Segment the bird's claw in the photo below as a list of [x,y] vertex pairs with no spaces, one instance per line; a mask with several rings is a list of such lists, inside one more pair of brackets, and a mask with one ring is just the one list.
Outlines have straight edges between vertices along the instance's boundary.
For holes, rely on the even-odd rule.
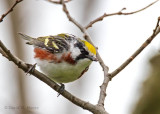
[[58,88],[58,92],[59,92],[57,97],[64,92],[65,88],[65,85],[61,83],[61,85],[59,89]]
[[27,64],[29,68],[27,72],[26,71],[26,75],[33,73],[35,69],[37,63],[33,64],[34,65],[30,64]]

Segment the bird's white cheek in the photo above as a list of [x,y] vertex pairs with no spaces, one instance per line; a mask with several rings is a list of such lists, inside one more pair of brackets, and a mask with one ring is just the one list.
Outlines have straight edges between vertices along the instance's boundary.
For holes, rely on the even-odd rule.
[[70,51],[72,52],[71,55],[74,59],[79,55],[82,53],[80,52],[79,48],[74,48]]

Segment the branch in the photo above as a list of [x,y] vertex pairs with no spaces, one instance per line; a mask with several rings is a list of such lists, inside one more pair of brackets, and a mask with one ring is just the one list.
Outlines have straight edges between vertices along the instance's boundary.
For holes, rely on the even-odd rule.
[[[107,114],[105,111],[100,108],[88,102],[84,101],[80,99],[75,96],[74,96],[70,93],[68,91],[64,90],[64,92],[60,94],[64,97],[76,105],[82,107],[82,108],[90,111],[96,114]],[[29,67],[30,65],[24,62],[11,53],[10,50],[9,51],[1,41],[0,39],[0,45],[1,49],[0,50],[4,50],[3,51],[7,57],[5,56],[3,57],[5,57],[10,61],[11,61],[16,64],[19,68],[26,72],[27,71],[28,71],[30,67]],[[53,89],[58,92],[60,91],[58,91],[60,87],[60,86],[50,79],[45,75],[41,73],[35,69],[31,74],[35,76],[35,77],[39,79],[45,83]],[[4,53],[1,53],[2,51],[0,51],[0,53],[2,54]]]
[[[101,90],[100,88],[100,94],[98,102],[98,106],[102,106],[103,108],[104,104],[104,103],[106,95],[106,90],[108,83],[110,80],[109,75],[108,77],[108,72],[109,68],[106,66],[99,53],[98,52],[97,50],[97,58],[100,64],[103,69],[104,73],[104,80],[101,86],[100,85]],[[81,25],[75,20],[72,18],[63,0],[61,0],[63,8],[63,12],[64,11],[66,15],[69,20],[70,21],[78,27],[84,35],[84,38],[88,41],[94,46],[93,41],[92,43],[91,38],[85,28]]]
[[137,50],[123,63],[123,64],[119,66],[116,70],[109,74],[109,77],[110,75],[112,79],[114,76],[115,76],[121,71],[130,63],[131,63],[134,58],[135,60],[135,56],[136,58],[138,54],[139,55],[152,41],[160,32],[160,28],[159,24],[160,20],[160,18],[159,16],[155,29],[154,29],[152,34]]
[[0,22],[2,22],[5,17],[11,12],[12,12],[15,6],[19,3],[23,1],[24,0],[16,0],[14,4],[12,6],[6,13],[2,14],[1,19],[0,17]]
[[[47,0],[46,1],[56,4],[63,4],[61,3],[63,2],[59,1]],[[65,0],[67,1],[63,1],[66,3],[70,2],[72,0]]]
[[66,15],[69,20],[70,21],[74,24],[80,29],[82,33],[86,33],[86,31],[83,26],[80,25],[76,20],[71,17],[69,12],[65,4],[64,0],[59,1],[61,2],[63,7],[63,11],[64,11]]
[[121,11],[127,10],[125,9],[127,8],[124,8],[121,10],[117,12],[109,14],[104,13],[103,15],[90,22],[85,28],[86,29],[87,29],[93,26],[93,24],[95,24],[97,22],[101,21],[106,17],[117,15],[131,15],[142,11],[148,8],[160,0],[156,0],[156,1],[150,4],[143,8],[136,11],[125,13]]
[[5,52],[0,48],[0,52],[2,55],[3,56],[8,59],[9,59],[9,58]]

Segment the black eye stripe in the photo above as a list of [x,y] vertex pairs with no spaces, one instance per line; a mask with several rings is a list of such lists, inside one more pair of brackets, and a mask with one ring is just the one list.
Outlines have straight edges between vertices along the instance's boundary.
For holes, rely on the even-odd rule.
[[89,54],[87,50],[86,52],[86,48],[85,50],[84,45],[82,42],[76,42],[78,43],[74,44],[74,46],[79,48],[82,54],[87,55]]
[[74,44],[74,46],[79,48],[81,52],[81,54],[77,56],[78,57],[74,60],[78,61],[78,60],[86,58],[86,55],[89,55],[89,52],[85,50],[87,49],[83,48],[85,47],[83,43],[82,42],[78,42]]
[[82,54],[87,55],[89,54],[84,48],[80,50]]

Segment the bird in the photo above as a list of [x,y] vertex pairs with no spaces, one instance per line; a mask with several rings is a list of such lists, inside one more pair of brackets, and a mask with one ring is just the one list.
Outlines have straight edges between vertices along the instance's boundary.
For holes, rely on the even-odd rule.
[[26,35],[22,33],[19,33],[20,37],[27,41],[26,44],[31,45],[33,45],[34,49],[34,54],[35,52],[34,58],[41,71],[45,74],[52,80],[60,84],[72,82],[78,79],[88,70],[90,65],[91,65],[92,61],[97,61],[96,54],[96,49],[92,44],[85,40],[83,40],[71,34],[63,33],[57,35],[41,36],[43,37],[34,38],[30,36]]

